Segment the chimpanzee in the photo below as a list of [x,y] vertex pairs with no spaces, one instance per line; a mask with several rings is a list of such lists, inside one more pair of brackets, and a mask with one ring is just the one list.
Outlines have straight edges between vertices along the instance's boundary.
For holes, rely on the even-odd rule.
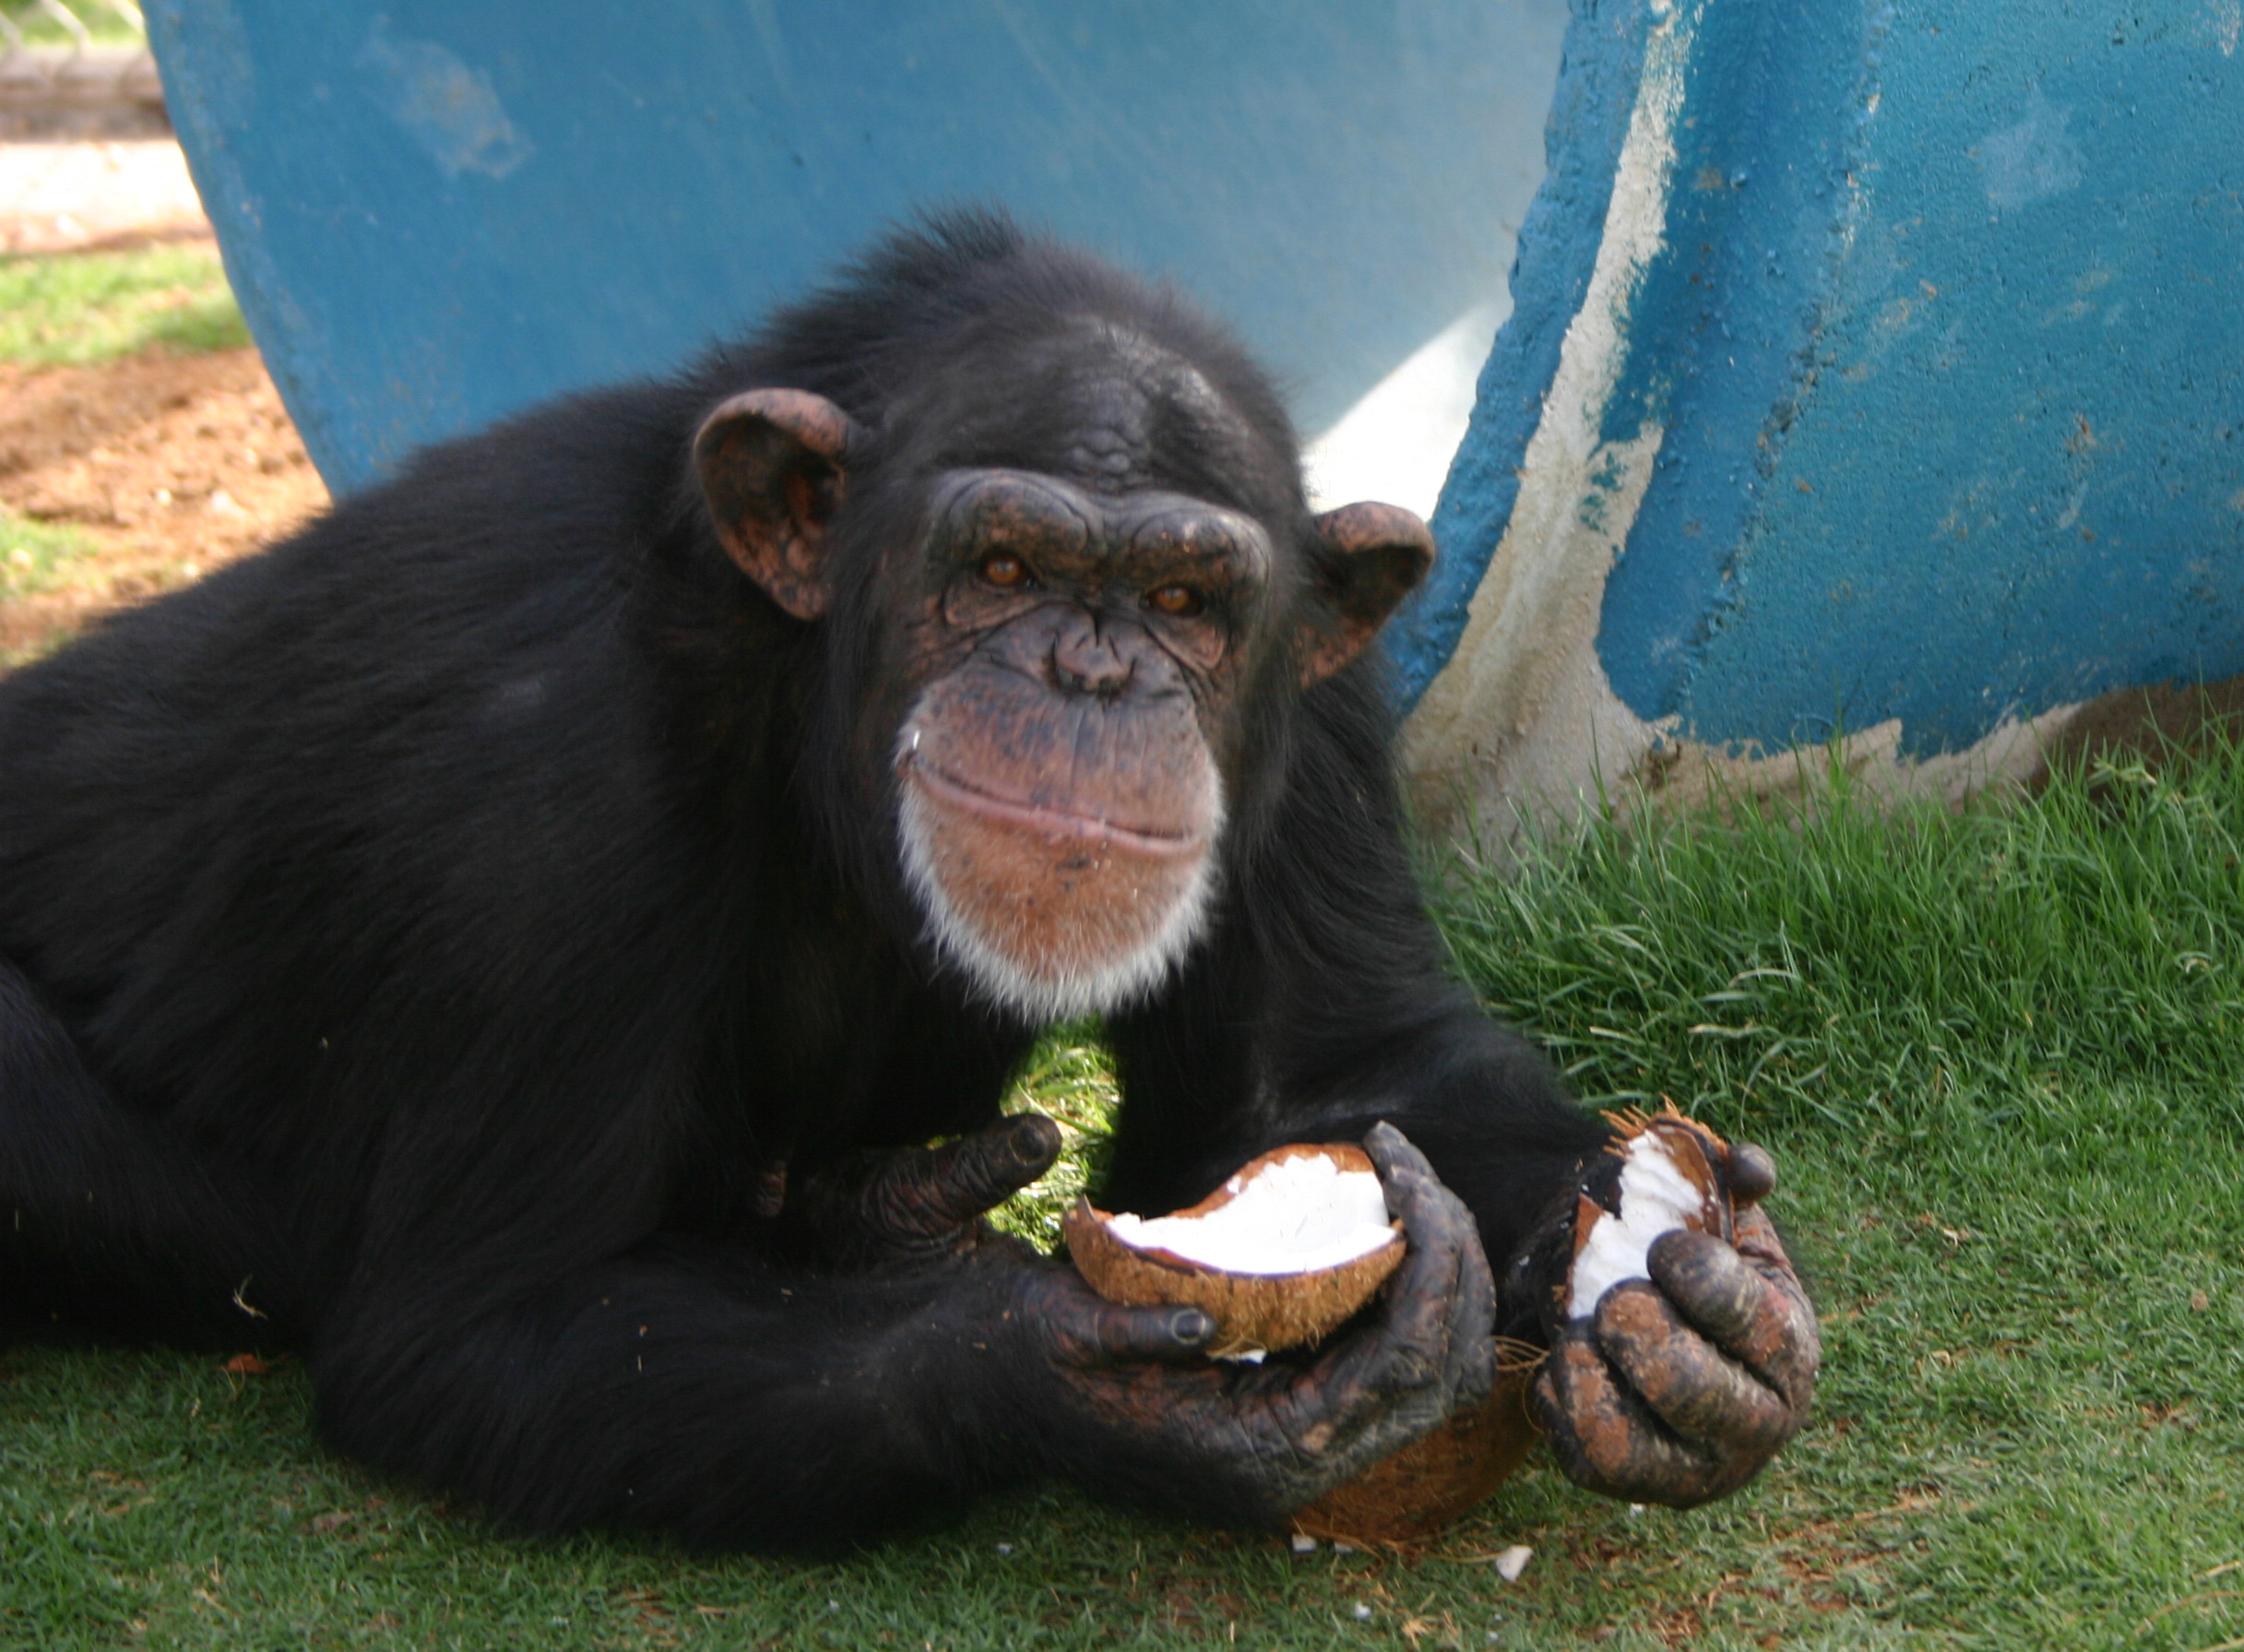
[[[116,620],[0,683],[0,1301],[14,1328],[306,1350],[323,1435],[345,1454],[534,1527],[661,1528],[705,1545],[831,1548],[939,1515],[988,1490],[1056,1475],[1106,1497],[1217,1521],[1271,1523],[1489,1390],[1496,1331],[1551,1343],[1538,1403],[1568,1472],[1613,1495],[1688,1504],[1742,1484],[1803,1420],[1818,1354],[1812,1314],[1766,1219],[1749,1210],[1737,1243],[1675,1234],[1585,1322],[1554,1313],[1577,1189],[1614,1162],[1539,1058],[1449,981],[1402,842],[1389,711],[1368,645],[1432,553],[1419,518],[1376,504],[1311,515],[1287,413],[1239,346],[1175,294],[970,210],[895,232],[836,284],[674,378],[573,397],[421,456],[283,544]],[[1102,1014],[1124,1091],[1105,1202],[1153,1213],[1195,1200],[1252,1155],[1288,1140],[1363,1139],[1410,1245],[1383,1300],[1307,1358],[1212,1363],[1199,1309],[1118,1307],[980,1218],[1053,1161],[1055,1126],[999,1112],[1006,1079],[1047,1022]],[[1747,1197],[1767,1188],[1766,1156],[1737,1154]]]

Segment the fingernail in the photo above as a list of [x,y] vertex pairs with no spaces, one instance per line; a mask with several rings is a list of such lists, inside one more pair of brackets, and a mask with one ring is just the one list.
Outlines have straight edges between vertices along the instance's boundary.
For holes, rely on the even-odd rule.
[[1200,1309],[1186,1309],[1174,1314],[1170,1322],[1171,1334],[1179,1342],[1193,1344],[1204,1342],[1212,1336],[1216,1328],[1212,1316]]

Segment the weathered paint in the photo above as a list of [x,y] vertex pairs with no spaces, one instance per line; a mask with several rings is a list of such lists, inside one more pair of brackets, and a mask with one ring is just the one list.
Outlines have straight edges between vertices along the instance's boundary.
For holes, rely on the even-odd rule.
[[[1441,379],[1445,332],[1463,325],[1477,357],[1495,324],[1516,227],[1542,172],[1540,131],[1566,18],[1564,0],[1155,1],[1117,9],[1006,0],[841,0],[813,8],[765,0],[681,0],[625,10],[584,0],[329,0],[302,5],[152,0],[149,25],[175,119],[252,326],[323,474],[345,489],[386,471],[410,449],[574,386],[667,368],[801,289],[883,225],[930,201],[985,198],[1184,286],[1230,318],[1287,378],[1306,428],[1321,431],[1407,362]],[[1431,492],[1463,419],[1426,423],[1422,448],[1382,460],[1364,420],[1316,456],[1336,487],[1394,474],[1397,492]]]
[[[1509,322],[1438,514],[1444,578],[1407,617],[1398,654],[1407,689],[1426,694],[1413,727],[1413,763],[1435,793],[1462,784],[1485,810],[1524,791],[1564,794],[1632,769],[1667,774],[1677,753],[1739,765],[1851,728],[1896,774],[1946,753],[1924,776],[1944,790],[1963,767],[2010,767],[2066,707],[2117,685],[2244,671],[2244,314],[2232,294],[2244,263],[2244,73],[2234,0],[2173,0],[2110,14],[2045,0],[1989,6],[1835,0],[1607,5],[1578,4],[1552,126],[1549,181],[1523,233]],[[1673,149],[1623,212],[1629,154],[1651,109]],[[1597,285],[1621,242],[1628,279]]]

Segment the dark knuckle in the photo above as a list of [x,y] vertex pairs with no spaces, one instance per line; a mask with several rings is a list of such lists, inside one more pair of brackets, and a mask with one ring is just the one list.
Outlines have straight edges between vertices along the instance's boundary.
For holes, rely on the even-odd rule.
[[1414,1341],[1397,1345],[1391,1349],[1381,1366],[1382,1386],[1405,1391],[1423,1387],[1438,1381],[1441,1366],[1429,1349]]

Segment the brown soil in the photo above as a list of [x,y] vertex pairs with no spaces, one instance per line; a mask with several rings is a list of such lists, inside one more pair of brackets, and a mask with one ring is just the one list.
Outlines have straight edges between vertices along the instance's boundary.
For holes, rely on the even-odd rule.
[[81,627],[100,612],[173,588],[284,534],[326,505],[328,498],[254,348],[196,356],[147,355],[97,366],[26,368],[0,362],[0,506],[19,517],[76,528],[97,547],[94,557],[75,565],[65,588],[0,603],[0,657]]

